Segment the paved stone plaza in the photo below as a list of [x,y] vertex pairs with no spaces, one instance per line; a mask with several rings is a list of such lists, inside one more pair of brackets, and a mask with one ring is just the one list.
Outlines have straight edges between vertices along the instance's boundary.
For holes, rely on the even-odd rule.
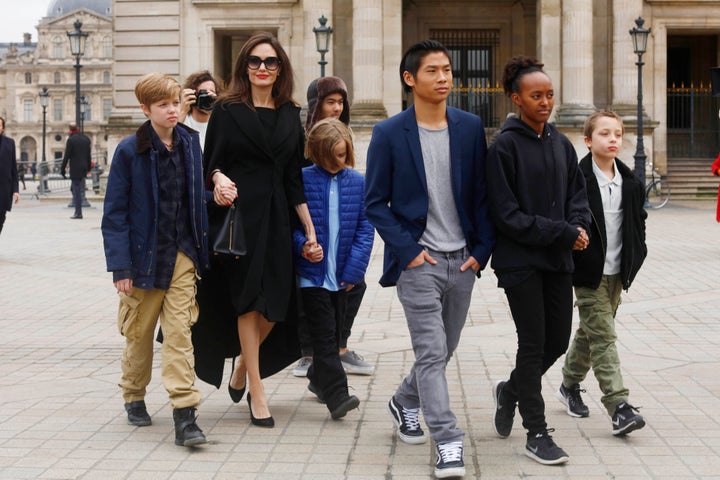
[[[430,479],[434,457],[432,444],[413,446],[397,441],[385,404],[413,360],[404,317],[393,289],[380,289],[381,243],[377,241],[368,277],[369,287],[349,345],[377,365],[374,376],[350,376],[350,386],[362,405],[339,422],[331,420],[328,412],[306,389],[306,381],[292,376],[290,367],[265,382],[276,425],[273,430],[250,426],[247,403],[232,404],[226,391],[227,377],[221,390],[200,382],[203,398],[198,422],[210,443],[193,449],[175,446],[171,409],[156,367],[146,401],[154,424],[149,427],[128,426],[118,385],[122,339],[116,328],[117,297],[104,262],[100,229],[101,203],[93,198],[83,220],[69,220],[68,199],[38,201],[27,194],[9,215],[0,239],[0,479],[378,479]],[[490,270],[478,281],[463,339],[447,370],[453,408],[467,434],[465,444],[466,478],[502,479],[521,478],[644,479],[720,478],[720,295],[717,286],[720,273],[719,234],[713,203],[671,204],[662,210],[650,212],[648,223],[649,257],[618,313],[619,349],[631,402],[640,407],[649,425],[625,438],[613,438],[609,418],[602,408],[597,384],[592,376],[584,384],[591,417],[579,420],[568,416],[553,394],[560,384],[559,363],[547,373],[543,384],[548,424],[555,429],[554,440],[570,454],[570,462],[558,467],[540,465],[522,455],[526,437],[519,420],[510,438],[498,439],[492,427],[493,405],[491,386],[508,375],[514,362],[516,336],[504,296]]]

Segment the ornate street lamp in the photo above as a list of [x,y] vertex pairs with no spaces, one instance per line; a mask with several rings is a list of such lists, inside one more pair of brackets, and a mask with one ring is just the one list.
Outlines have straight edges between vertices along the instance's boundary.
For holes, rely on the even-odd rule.
[[313,31],[316,39],[316,50],[321,54],[321,60],[318,62],[321,68],[321,77],[325,77],[325,66],[328,62],[325,59],[325,55],[329,50],[330,37],[334,30],[330,26],[326,26],[327,18],[323,15],[318,20],[320,24],[320,27],[313,27]]
[[80,125],[81,120],[80,77],[80,59],[84,54],[86,42],[89,33],[81,31],[82,23],[78,18],[73,24],[74,28],[74,32],[66,32],[69,39],[71,53],[76,59],[76,63],[74,67],[76,71],[76,124]]
[[43,87],[41,92],[39,94],[39,99],[42,110],[43,119],[42,122],[42,141],[41,164],[39,170],[39,191],[42,196],[46,193],[46,185],[45,174],[47,169],[46,156],[46,111],[49,101],[49,92],[47,87]]
[[642,60],[642,56],[647,50],[647,41],[651,30],[643,28],[644,20],[642,17],[638,17],[635,21],[636,26],[629,31],[633,41],[634,53],[638,55],[638,60],[636,64],[638,66],[637,123],[638,135],[636,151],[634,157],[635,173],[644,186],[646,177],[645,173],[646,163],[646,155],[644,149],[642,104],[643,100],[642,89],[642,67],[644,64]]

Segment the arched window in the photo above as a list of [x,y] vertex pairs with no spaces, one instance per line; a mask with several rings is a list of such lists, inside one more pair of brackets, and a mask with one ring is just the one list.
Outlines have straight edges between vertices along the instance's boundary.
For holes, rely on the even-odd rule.
[[103,55],[104,58],[112,58],[113,54],[113,50],[112,37],[110,36],[105,36],[103,39],[102,47]]
[[64,57],[64,39],[59,36],[55,36],[52,40],[52,45],[51,58],[60,59]]
[[32,84],[32,73],[28,72],[26,72],[25,75],[25,84]]
[[61,76],[60,72],[54,72],[54,83],[56,84],[60,84],[61,82]]

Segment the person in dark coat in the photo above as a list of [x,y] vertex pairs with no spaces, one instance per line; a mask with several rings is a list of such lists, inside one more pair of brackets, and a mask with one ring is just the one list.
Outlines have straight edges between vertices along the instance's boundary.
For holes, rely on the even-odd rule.
[[91,168],[91,143],[89,138],[81,134],[76,124],[73,122],[68,125],[70,135],[66,143],[66,147],[61,168],[61,174],[65,179],[68,162],[70,166],[71,191],[75,210],[71,219],[82,219],[82,195],[84,188],[84,180]]
[[209,121],[204,152],[204,169],[208,187],[212,189],[217,207],[209,206],[210,238],[211,244],[226,215],[227,207],[235,200],[242,214],[248,254],[236,260],[215,260],[199,287],[200,318],[194,330],[197,375],[202,379],[220,387],[225,357],[235,357],[242,350],[241,360],[234,369],[228,386],[231,399],[238,403],[247,386],[251,420],[254,425],[269,427],[274,426],[261,379],[280,370],[300,357],[295,324],[287,321],[298,314],[294,301],[295,277],[293,266],[291,225],[296,214],[311,244],[316,245],[315,232],[305,199],[301,170],[304,146],[304,133],[299,118],[299,108],[292,100],[293,72],[287,55],[275,37],[265,32],[252,36],[239,51],[229,88],[219,97]]
[[5,119],[0,116],[0,231],[1,233],[6,217],[6,213],[11,210],[13,203],[17,204],[19,201],[18,171],[16,157],[15,143],[13,139],[4,135],[5,127]]

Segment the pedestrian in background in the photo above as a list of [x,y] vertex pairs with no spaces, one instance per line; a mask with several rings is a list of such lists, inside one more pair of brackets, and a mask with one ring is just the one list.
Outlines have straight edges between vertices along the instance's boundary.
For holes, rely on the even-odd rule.
[[548,121],[554,105],[554,91],[551,79],[542,69],[543,65],[535,58],[520,56],[509,60],[504,68],[502,81],[505,92],[520,111],[520,118],[508,118],[488,153],[487,176],[491,215],[497,231],[497,240],[492,257],[492,265],[498,279],[498,286],[504,288],[517,332],[518,344],[515,367],[508,380],[498,382],[493,391],[496,407],[493,427],[502,439],[510,435],[517,403],[527,432],[525,455],[543,464],[560,464],[568,461],[568,454],[554,443],[547,425],[541,387],[542,376],[567,349],[571,331],[573,302],[572,283],[572,251],[586,248],[589,242],[587,230],[591,221],[583,175],[578,168],[576,154],[572,143]]
[[204,70],[194,73],[188,76],[185,81],[181,95],[181,103],[182,109],[179,117],[179,121],[199,132],[201,148],[204,148],[207,127],[214,103],[220,90],[220,85],[208,70]]
[[384,270],[379,283],[385,287],[397,285],[397,295],[403,306],[415,357],[414,364],[389,401],[388,408],[402,441],[411,444],[423,444],[427,439],[419,421],[420,407],[436,448],[435,477],[464,476],[463,443],[464,435],[451,408],[445,368],[458,345],[466,319],[475,279],[488,262],[494,242],[493,227],[489,219],[485,180],[486,138],[482,121],[479,117],[448,106],[447,101],[453,82],[451,58],[446,46],[432,40],[425,40],[410,47],[402,57],[400,68],[401,83],[405,92],[413,94],[413,106],[374,127],[367,155],[366,188],[366,215],[385,242]]
[[308,134],[305,156],[313,161],[314,165],[303,169],[303,178],[308,207],[317,232],[317,243],[322,249],[319,255],[313,255],[317,250],[310,244],[301,228],[294,231],[294,249],[300,289],[313,349],[313,361],[308,371],[309,389],[325,403],[333,419],[341,418],[350,410],[359,407],[359,398],[348,394],[348,384],[339,349],[339,336],[345,322],[349,294],[363,278],[369,262],[375,232],[365,217],[363,176],[354,170],[355,159],[350,130],[340,120],[328,118],[315,124]]
[[[313,80],[308,87],[307,92],[308,109],[306,118],[305,131],[307,135],[317,122],[326,118],[337,118],[348,127],[350,120],[350,108],[347,89],[344,81],[340,77],[328,76]],[[362,356],[348,348],[348,340],[352,332],[352,327],[360,307],[367,286],[363,278],[348,293],[347,306],[344,320],[339,331],[339,349],[342,366],[348,374],[371,375],[374,370],[374,366],[366,361]],[[312,341],[307,324],[306,317],[301,311],[298,323],[298,333],[300,341],[302,357],[293,370],[293,375],[300,377],[306,376],[313,359]],[[308,167],[313,162],[308,162]]]
[[[720,176],[720,153],[711,166],[712,173],[716,176]],[[718,189],[718,197],[716,211],[716,221],[720,223],[720,186]]]
[[109,175],[101,225],[107,266],[119,295],[118,327],[126,342],[121,364],[122,376],[120,381],[129,425],[150,426],[151,420],[144,401],[153,366],[153,338],[158,319],[163,332],[161,376],[173,409],[176,445],[193,446],[206,442],[206,437],[196,423],[196,411],[202,396],[196,387],[191,327],[197,321],[196,280],[209,265],[206,203],[210,195],[204,188],[201,152],[198,133],[178,123],[181,85],[166,74],[152,73],[139,78],[134,91],[147,120],[134,134],[122,140],[116,149]]
[[19,200],[18,168],[17,165],[15,143],[13,139],[5,135],[5,119],[0,116],[0,232],[1,234],[6,218],[7,211],[11,211],[13,203],[17,204]]
[[643,185],[628,167],[616,156],[622,146],[624,127],[621,117],[614,112],[605,110],[591,114],[584,124],[584,142],[590,151],[580,162],[579,167],[586,181],[588,199],[593,219],[590,235],[593,240],[586,249],[573,251],[574,266],[573,281],[580,320],[579,326],[567,352],[562,370],[563,379],[556,396],[565,405],[568,415],[575,417],[588,417],[589,409],[582,399],[580,385],[591,367],[603,394],[601,401],[611,417],[613,435],[620,436],[644,427],[646,421],[628,401],[629,391],[624,385],[616,343],[615,317],[620,303],[622,289],[628,290],[646,257],[645,226],[647,214],[644,208],[645,192]]
[[61,167],[61,175],[66,179],[66,170],[69,162],[69,170],[71,182],[72,201],[74,208],[74,213],[71,219],[83,219],[82,206],[83,194],[85,186],[85,179],[91,168],[91,143],[89,138],[81,133],[75,122],[68,124],[69,134]]
[[293,85],[293,70],[286,52],[272,34],[264,32],[252,36],[240,49],[234,66],[230,85],[218,98],[209,121],[204,152],[206,181],[218,206],[209,208],[211,241],[220,229],[229,206],[234,202],[242,214],[247,254],[236,259],[214,259],[211,270],[199,284],[200,319],[193,332],[196,355],[196,370],[200,378],[220,388],[226,358],[233,358],[243,352],[228,381],[228,392],[233,402],[240,402],[247,387],[251,424],[262,427],[273,427],[275,423],[270,410],[261,378],[278,372],[300,357],[296,320],[297,315],[296,284],[293,263],[291,222],[300,221],[310,245],[316,245],[315,232],[305,199],[301,170],[304,151],[304,134],[299,117],[300,109],[292,99]]

